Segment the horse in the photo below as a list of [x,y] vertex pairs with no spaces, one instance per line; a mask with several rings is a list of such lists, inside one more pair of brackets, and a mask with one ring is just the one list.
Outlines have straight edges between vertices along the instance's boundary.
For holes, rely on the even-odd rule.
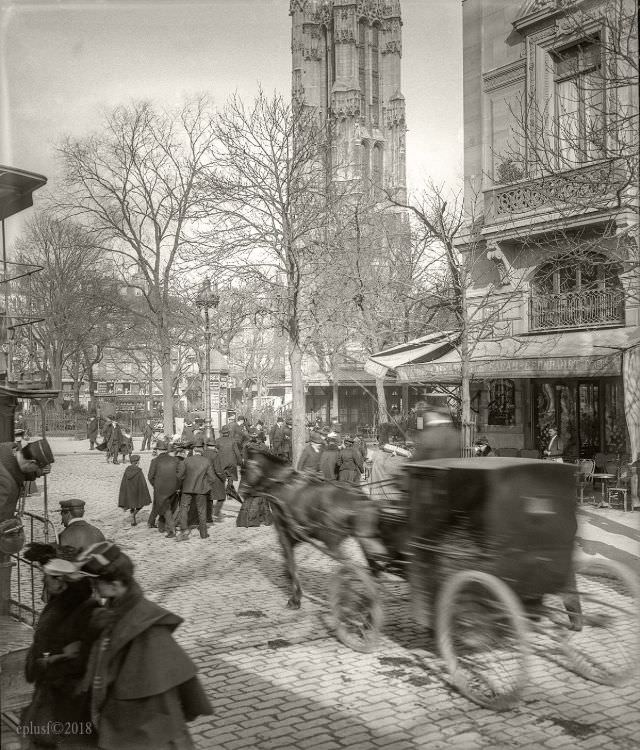
[[296,471],[285,458],[279,457],[263,448],[250,448],[239,491],[241,495],[267,496],[271,501],[274,523],[285,560],[285,569],[291,588],[287,608],[299,609],[302,591],[295,561],[295,546],[301,542],[309,542],[338,561],[344,561],[341,545],[349,537],[355,538],[363,552],[372,575],[377,575],[387,551],[379,538],[379,514],[377,504],[355,485],[327,480]]

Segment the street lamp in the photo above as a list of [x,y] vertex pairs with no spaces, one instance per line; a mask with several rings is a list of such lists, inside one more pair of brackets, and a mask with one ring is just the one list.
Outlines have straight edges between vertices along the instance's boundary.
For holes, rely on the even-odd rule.
[[196,304],[200,309],[201,316],[204,322],[205,340],[206,351],[205,354],[205,376],[204,401],[205,423],[205,438],[211,438],[211,431],[212,415],[211,410],[211,330],[210,309],[217,309],[219,302],[219,296],[217,290],[217,285],[212,288],[211,279],[206,279],[201,288],[196,299]]

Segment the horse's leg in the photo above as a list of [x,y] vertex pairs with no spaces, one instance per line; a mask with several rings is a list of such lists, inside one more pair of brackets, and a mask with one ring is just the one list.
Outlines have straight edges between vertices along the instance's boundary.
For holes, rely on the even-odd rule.
[[372,575],[376,578],[386,567],[389,560],[389,552],[385,546],[379,533],[379,521],[377,509],[372,505],[363,503],[358,509],[354,522],[354,528],[353,532],[366,560]]
[[277,511],[273,515],[278,536],[285,560],[285,572],[290,583],[291,594],[287,602],[287,607],[293,609],[299,609],[302,592],[300,582],[298,577],[295,559],[295,547],[296,541],[291,537],[287,531],[286,525]]

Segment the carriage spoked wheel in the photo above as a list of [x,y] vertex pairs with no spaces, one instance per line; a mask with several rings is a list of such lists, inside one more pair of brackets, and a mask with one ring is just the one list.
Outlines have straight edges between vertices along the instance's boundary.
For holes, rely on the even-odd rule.
[[575,590],[568,591],[569,601],[578,593],[581,613],[566,619],[559,642],[560,647],[568,658],[570,668],[585,678],[605,685],[621,685],[630,681],[637,674],[640,663],[640,583],[636,575],[627,567],[616,562],[602,559],[577,562],[574,566],[576,582]]
[[523,609],[517,597],[507,585],[495,576],[479,571],[465,570],[452,575],[444,583],[436,604],[436,634],[439,650],[444,660],[454,687],[475,703],[494,710],[506,710],[516,703],[528,678],[528,630]]
[[378,645],[383,619],[383,611],[377,586],[367,571],[361,567],[353,564],[344,564],[334,575],[329,584],[329,602],[336,634],[339,640],[348,647],[354,650],[365,653],[373,651]]

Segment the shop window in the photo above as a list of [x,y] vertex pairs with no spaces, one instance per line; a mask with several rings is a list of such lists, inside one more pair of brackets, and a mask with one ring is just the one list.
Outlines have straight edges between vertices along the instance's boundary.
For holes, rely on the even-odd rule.
[[515,385],[512,380],[502,379],[497,379],[489,382],[488,425],[505,426],[515,425],[515,413],[516,409],[515,398]]

